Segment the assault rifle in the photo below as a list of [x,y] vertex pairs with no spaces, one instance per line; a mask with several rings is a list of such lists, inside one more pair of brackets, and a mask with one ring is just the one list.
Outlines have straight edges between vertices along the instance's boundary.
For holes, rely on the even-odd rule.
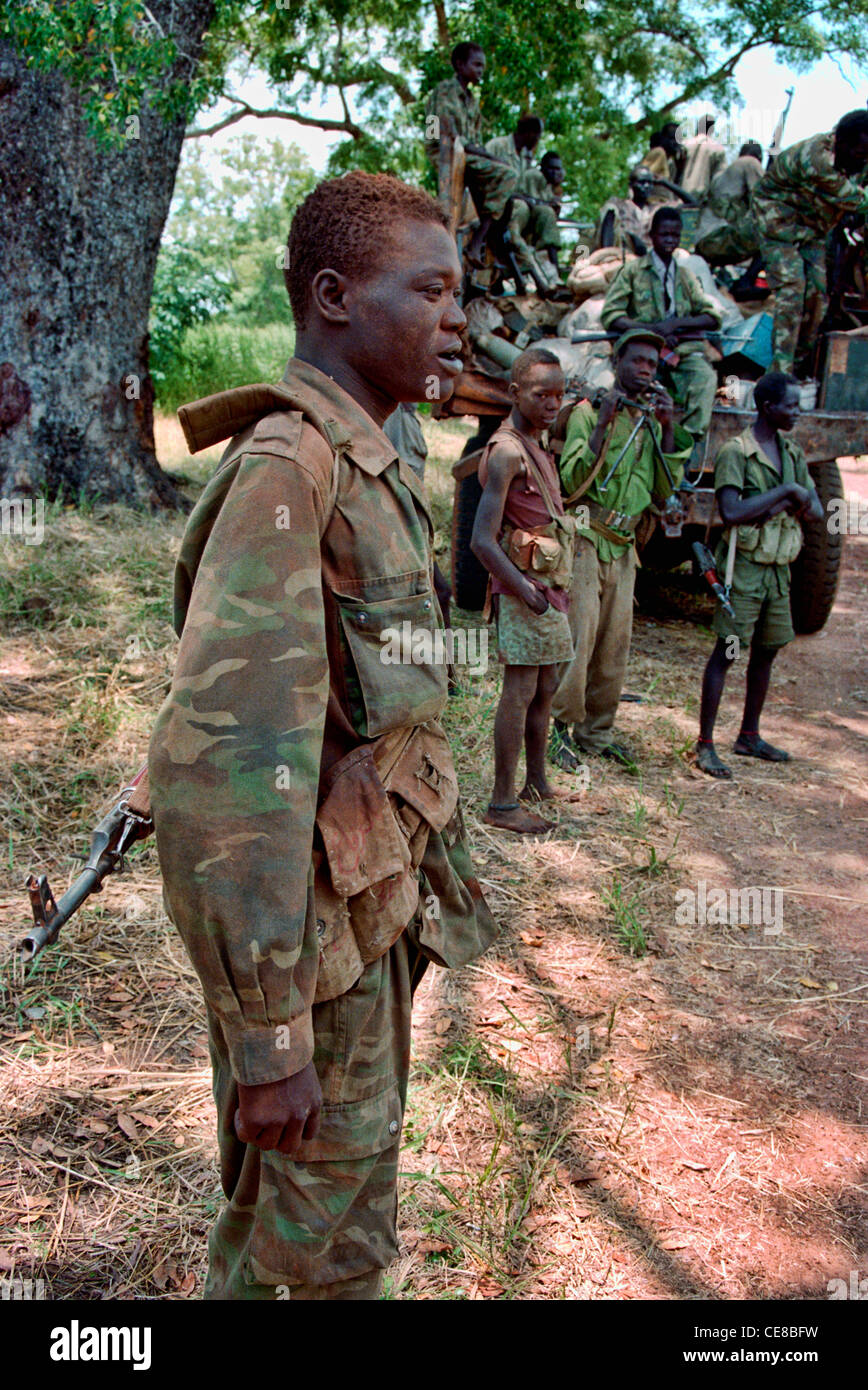
[[729,588],[731,584],[731,573],[728,577],[726,587],[721,583],[717,574],[716,563],[713,556],[707,546],[700,542],[693,542],[692,549],[700,572],[710,587],[724,611],[730,618],[735,618],[735,613],[729,598]]
[[62,927],[92,893],[101,891],[103,881],[109,874],[123,870],[125,853],[135,842],[148,836],[153,831],[153,821],[150,814],[147,769],[144,765],[130,784],[121,791],[115,803],[95,828],[92,837],[89,856],[84,868],[68,891],[56,901],[46,876],[30,874],[26,882],[35,926],[19,943],[19,958],[23,964],[30,965],[45,947],[55,942]]

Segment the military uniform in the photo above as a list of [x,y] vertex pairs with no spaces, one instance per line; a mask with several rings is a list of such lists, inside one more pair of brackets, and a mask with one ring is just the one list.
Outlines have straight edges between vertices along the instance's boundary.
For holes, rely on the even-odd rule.
[[[429,96],[426,108],[426,152],[435,165],[438,158],[440,129],[444,122],[449,122],[464,144],[482,144],[482,119],[478,101],[460,82],[456,76],[438,83]],[[467,152],[465,156],[465,183],[469,188],[480,217],[487,214],[497,221],[503,214],[508,200],[516,186],[516,173],[514,169],[490,157]],[[432,128],[437,131],[436,136],[428,135]]]
[[702,133],[684,142],[686,158],[681,184],[684,191],[701,200],[705,197],[715,176],[724,170],[726,163],[726,152],[723,146],[710,135]]
[[[713,622],[715,632],[724,639],[735,634],[745,648],[755,641],[757,645],[779,649],[794,638],[790,606],[790,566],[802,547],[803,537],[799,520],[784,511],[760,525],[741,524],[737,529],[735,565],[730,599],[736,615],[733,620],[717,605]],[[728,486],[737,488],[743,500],[774,489],[784,482],[794,482],[810,490],[814,487],[801,447],[786,434],[777,434],[783,472],[779,475],[757,441],[750,427],[723,445],[715,460],[715,491]],[[730,532],[726,530],[717,545],[716,562],[719,574],[725,574]]]
[[591,251],[602,249],[604,242],[604,234],[608,216],[611,212],[613,223],[613,242],[607,243],[619,248],[623,246],[629,251],[638,255],[645,254],[650,240],[650,223],[653,212],[651,204],[641,208],[631,197],[625,198],[611,198],[603,205],[598,216]]
[[774,365],[779,370],[791,372],[798,350],[810,350],[826,308],[826,240],[833,226],[846,212],[868,216],[868,191],[863,185],[834,168],[835,133],[825,133],[806,139],[781,152],[755,187],[751,198],[751,213],[757,227],[759,243],[769,285],[774,291]]
[[[656,146],[647,151],[640,161],[638,167],[646,168],[654,179],[677,183],[677,168],[674,160],[670,158],[662,147]],[[649,192],[648,199],[648,205],[653,211],[656,206],[672,202],[672,195],[670,191],[658,186],[653,186]]]
[[[663,285],[652,260],[653,251],[646,255],[622,267],[607,291],[601,314],[602,326],[607,329],[622,315],[642,323],[660,322],[671,316],[682,317],[709,314],[718,326],[722,320],[718,305],[702,289],[695,276],[674,257],[674,309],[668,316],[665,308]],[[703,342],[698,339],[678,343],[676,364],[665,362],[672,380],[674,398],[686,410],[681,423],[697,439],[708,430],[717,385],[716,376],[705,356]]]
[[[572,727],[572,739],[587,752],[599,752],[609,744],[626,673],[631,638],[636,557],[633,541],[636,526],[653,499],[666,500],[672,489],[645,428],[631,445],[603,493],[600,486],[627,441],[638,418],[638,410],[628,406],[616,414],[602,469],[576,505],[590,507],[592,527],[578,531],[569,612],[575,655],[563,669],[552,707],[553,718]],[[588,401],[581,402],[571,411],[559,467],[563,495],[570,496],[590,473],[595,461],[588,442],[597,424],[598,412]],[[676,483],[680,481],[694,442],[686,430],[675,425],[675,450],[666,458]],[[649,423],[659,443],[663,430],[656,418]]]
[[762,166],[759,160],[750,154],[738,157],[712,181],[707,202],[702,211],[696,233],[695,251],[708,259],[728,255],[733,261],[744,260],[758,251],[757,231],[750,215],[750,200],[753,189],[762,177]]
[[383,425],[383,431],[395,448],[397,455],[409,465],[420,479],[424,481],[428,450],[415,405],[408,403],[400,403],[396,409],[386,420]]
[[[428,960],[458,966],[483,951],[496,932],[467,858],[452,759],[437,720],[447,701],[447,672],[436,664],[383,664],[383,631],[429,629],[436,619],[431,556],[432,523],[422,487],[369,416],[326,375],[294,358],[283,381],[305,408],[266,414],[237,434],[191,515],[175,571],[175,625],[181,641],[171,690],[157,718],[149,759],[152,805],[167,906],[202,982],[208,1009],[223,1186],[228,1202],[211,1235],[208,1298],[272,1298],[285,1285],[291,1298],[370,1297],[394,1253],[398,1146],[408,1074],[411,989]],[[324,1094],[320,1130],[292,1159],[239,1142],[233,1127],[238,1081],[251,1086],[289,1077],[314,1061]],[[204,404],[218,416],[233,392]]]

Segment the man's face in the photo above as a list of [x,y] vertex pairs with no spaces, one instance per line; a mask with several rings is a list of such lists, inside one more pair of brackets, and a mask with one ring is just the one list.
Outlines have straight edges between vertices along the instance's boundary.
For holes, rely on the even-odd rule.
[[517,131],[515,135],[515,142],[518,150],[527,150],[531,152],[535,151],[539,143],[541,136],[540,131],[534,130],[527,130]]
[[653,186],[652,180],[640,179],[631,180],[630,187],[632,199],[638,207],[642,208],[646,206],[650,192]]
[[800,388],[795,385],[788,385],[782,401],[766,405],[763,412],[769,425],[775,430],[787,432],[793,429],[800,415]]
[[634,341],[627,344],[617,364],[616,377],[619,385],[629,395],[634,395],[642,392],[655,380],[659,356],[657,348],[651,343],[644,343],[640,341]]
[[835,165],[841,172],[851,175],[859,174],[868,162],[868,135],[861,135],[853,144],[836,147]]
[[446,228],[438,224],[405,219],[395,222],[385,235],[381,262],[363,279],[348,279],[342,303],[347,315],[347,331],[343,340],[345,360],[380,393],[397,403],[450,398],[454,381],[461,369],[461,332],[467,321],[455,297],[462,279],[454,240]]
[[564,167],[560,158],[549,160],[542,166],[542,170],[547,183],[553,187],[558,187],[563,184],[565,176]]
[[669,261],[680,242],[681,232],[681,226],[679,222],[668,219],[661,219],[651,233],[651,242],[658,255],[665,261]]
[[479,85],[483,78],[486,67],[486,56],[481,50],[474,50],[464,62],[456,65],[456,73],[460,80],[466,84]]
[[509,392],[519,411],[535,430],[549,429],[554,423],[562,404],[565,387],[565,379],[561,368],[555,364],[537,363],[526,371],[520,381],[510,384]]

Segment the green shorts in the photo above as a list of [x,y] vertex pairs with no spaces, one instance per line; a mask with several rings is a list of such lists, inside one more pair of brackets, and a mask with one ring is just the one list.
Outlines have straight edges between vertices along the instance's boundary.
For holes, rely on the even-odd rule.
[[736,615],[734,621],[717,605],[712,628],[722,639],[736,634],[742,647],[753,645],[779,649],[795,638],[790,607],[790,565],[758,564],[742,555],[737,555],[730,599]]
[[551,606],[541,615],[533,612],[523,601],[509,594],[499,594],[498,599],[497,634],[499,659],[503,664],[537,666],[569,662],[574,655],[573,644],[567,614]]

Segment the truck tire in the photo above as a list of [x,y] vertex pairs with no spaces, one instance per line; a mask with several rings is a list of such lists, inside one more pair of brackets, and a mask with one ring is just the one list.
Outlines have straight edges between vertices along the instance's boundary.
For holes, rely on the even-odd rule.
[[803,523],[804,545],[792,568],[790,604],[794,627],[797,634],[808,635],[818,632],[825,625],[834,604],[838,581],[843,545],[843,534],[830,534],[827,522],[829,500],[843,497],[843,486],[836,458],[810,464],[810,469],[824,512],[823,521]]
[[[469,612],[481,612],[484,606],[488,580],[488,574],[469,547],[476,513],[482,492],[476,472],[455,483],[452,529],[452,562],[451,583],[454,601],[459,608]],[[483,447],[501,422],[499,416],[481,416],[477,434],[468,440],[462,452],[462,458]]]

